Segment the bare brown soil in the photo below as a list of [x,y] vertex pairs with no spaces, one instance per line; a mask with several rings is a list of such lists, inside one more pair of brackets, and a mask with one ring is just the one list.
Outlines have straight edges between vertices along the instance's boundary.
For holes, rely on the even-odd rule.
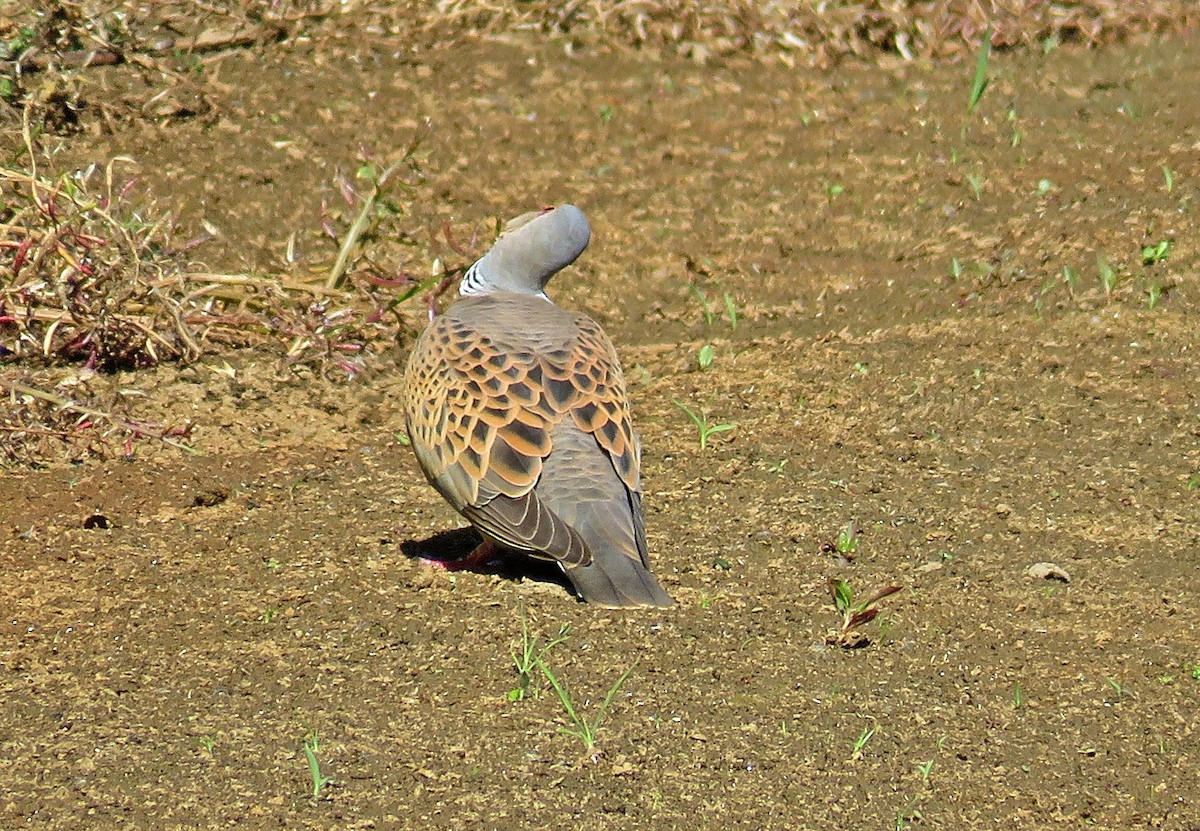
[[[302,269],[328,263],[318,226],[335,175],[366,153],[387,162],[419,135],[423,181],[404,208],[415,239],[450,221],[471,254],[484,250],[493,218],[570,199],[593,219],[593,247],[551,286],[556,301],[599,318],[622,352],[644,446],[647,522],[655,570],[679,603],[667,612],[618,614],[575,603],[561,585],[528,575],[436,572],[416,559],[433,535],[457,525],[398,438],[401,345],[350,383],[336,383],[260,349],[214,350],[198,363],[88,379],[158,423],[193,423],[194,455],[142,442],[132,458],[3,471],[0,489],[0,826],[7,828],[1076,828],[1200,829],[1200,366],[1197,200],[1200,178],[1200,50],[1192,39],[992,58],[992,82],[976,115],[965,115],[970,67],[899,63],[819,72],[736,60],[713,66],[643,55],[567,54],[560,44],[482,41],[450,50],[414,50],[385,33],[349,26],[328,38],[216,54],[203,61],[204,107],[155,100],[154,78],[135,66],[87,69],[91,106],[58,157],[79,166],[129,155],[149,196],[177,208],[183,232],[218,234],[197,252],[213,271],[277,273],[294,231]],[[591,752],[560,731],[565,711],[539,674],[521,701],[511,654],[525,622],[542,639],[570,630],[546,658],[587,717],[630,666]],[[861,650],[827,646],[836,618],[824,584],[836,576],[862,592],[896,582]],[[733,427],[699,449],[695,430],[673,399]],[[854,558],[837,558],[823,545],[851,520],[863,530]],[[315,800],[302,746],[312,730],[329,784]],[[375,241],[376,263],[411,262],[396,240]],[[1066,570],[1070,582],[1027,573],[1042,561]],[[1170,240],[1167,259],[1144,263],[1142,248]],[[703,345],[714,345],[710,368],[696,364]]]

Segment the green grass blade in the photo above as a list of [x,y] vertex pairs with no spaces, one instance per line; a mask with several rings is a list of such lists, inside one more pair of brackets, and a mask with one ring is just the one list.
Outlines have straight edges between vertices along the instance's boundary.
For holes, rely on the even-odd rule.
[[977,109],[983,94],[989,84],[988,70],[991,48],[992,25],[989,23],[983,35],[979,52],[977,58],[973,81],[968,104],[968,114],[973,115]]

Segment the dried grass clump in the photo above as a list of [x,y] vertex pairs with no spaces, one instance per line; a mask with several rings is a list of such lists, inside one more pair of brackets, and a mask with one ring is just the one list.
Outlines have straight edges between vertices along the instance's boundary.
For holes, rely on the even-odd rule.
[[114,167],[126,160],[116,159],[102,171],[95,168],[52,176],[42,173],[31,130],[30,109],[23,122],[27,166],[23,169],[0,167],[0,315],[0,360],[14,360],[37,356],[48,361],[83,362],[93,368],[107,370],[145,365],[167,359],[190,359],[201,351],[189,322],[186,291],[180,280],[181,264],[170,248],[168,221],[150,221],[126,203],[127,190],[114,185]]
[[[1038,0],[872,0],[863,3],[850,0],[731,0],[722,3],[699,0],[583,0],[569,4],[535,0],[439,0],[435,14],[427,14],[426,28],[448,36],[464,31],[494,35],[517,30],[555,32],[621,46],[672,48],[696,58],[739,52],[782,56],[785,60],[821,66],[849,57],[873,59],[887,53],[905,57],[954,58],[974,49],[989,22],[993,27],[993,44],[998,47],[1035,46],[1050,41],[1081,41],[1092,45],[1121,40],[1138,33],[1180,32],[1196,28],[1200,13],[1194,0],[1149,0],[1143,3],[1091,0],[1051,3]],[[417,13],[411,7],[401,14]]]

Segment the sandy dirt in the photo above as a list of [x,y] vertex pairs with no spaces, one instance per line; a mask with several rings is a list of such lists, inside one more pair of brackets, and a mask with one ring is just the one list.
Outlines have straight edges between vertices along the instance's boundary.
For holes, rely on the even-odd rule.
[[[194,422],[191,454],[145,442],[132,457],[0,471],[0,827],[21,828],[1004,828],[1200,829],[1200,366],[1197,200],[1200,178],[1200,43],[1180,41],[992,56],[992,82],[977,113],[966,116],[969,65],[846,65],[826,73],[734,59],[712,66],[635,54],[570,54],[557,44],[483,41],[453,50],[420,49],[349,23],[323,37],[207,56],[195,77],[205,98],[153,101],[156,80],[136,66],[87,69],[89,105],[58,157],[77,166],[128,155],[147,198],[177,210],[181,230],[218,236],[195,252],[212,271],[277,273],[293,233],[301,270],[329,264],[320,207],[364,152],[386,163],[417,137],[419,172],[403,216],[417,241],[450,222],[467,253],[443,252],[454,267],[485,249],[496,218],[570,200],[593,220],[592,248],[550,286],[556,302],[595,315],[619,346],[643,443],[646,518],[654,568],[678,604],[665,612],[613,613],[580,604],[544,573],[437,572],[417,559],[460,521],[424,482],[406,445],[397,403],[408,336],[348,383],[285,367],[267,350],[221,348],[192,364],[101,378],[157,422]],[[587,719],[627,669],[590,749],[558,729],[570,723],[550,685],[535,671],[524,699],[511,653],[524,633],[545,640],[567,633],[544,657]],[[846,579],[859,594],[896,583],[857,650],[827,643],[839,620],[825,586]],[[675,400],[732,429],[714,433],[705,449]],[[409,247],[375,240],[374,262],[414,268]],[[315,731],[325,787],[315,799],[303,742]],[[862,529],[852,558],[829,550],[847,522]],[[1142,249],[1166,240],[1167,259],[1145,263]]]

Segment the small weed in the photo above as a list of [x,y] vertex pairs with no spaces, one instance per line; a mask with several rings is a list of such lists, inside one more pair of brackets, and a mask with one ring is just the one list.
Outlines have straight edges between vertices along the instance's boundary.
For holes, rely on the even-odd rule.
[[957,258],[952,258],[950,266],[950,275],[952,279],[956,280],[960,278],[964,271],[964,268]]
[[396,442],[401,446],[406,447],[411,446],[411,438],[404,432],[397,432],[395,435]]
[[1175,175],[1173,170],[1168,165],[1164,164],[1161,169],[1164,177],[1164,184],[1167,194],[1171,193],[1174,189],[1175,183]]
[[915,764],[922,777],[922,784],[927,787],[928,787],[930,776],[935,764],[935,760],[931,759],[924,762]]
[[1073,296],[1078,282],[1078,274],[1076,270],[1068,266],[1063,266],[1062,273],[1063,282],[1067,285],[1069,293]]
[[538,637],[531,635],[526,616],[522,612],[521,621],[521,631],[519,639],[510,653],[518,675],[518,685],[507,693],[506,698],[511,702],[524,699],[531,695],[532,671],[552,648],[569,639],[569,627],[565,624],[561,625],[556,636],[544,643]]
[[1160,284],[1154,283],[1148,287],[1146,292],[1147,296],[1147,308],[1151,310],[1155,309],[1162,297],[1164,292],[1163,288]]
[[702,591],[699,598],[698,603],[702,610],[707,610],[721,597],[721,593],[717,593],[711,594],[706,591]]
[[845,189],[844,185],[827,181],[823,185],[826,194],[828,203],[831,205],[836,197],[844,193]]
[[861,532],[852,519],[846,523],[840,530],[834,544],[834,549],[837,554],[848,559],[853,559],[856,552]]
[[334,780],[330,777],[322,775],[317,755],[320,749],[317,731],[310,731],[304,741],[303,749],[311,779],[312,786],[311,795],[314,800],[320,799],[322,790]]
[[977,56],[973,79],[967,106],[967,115],[971,116],[976,112],[983,95],[989,83],[988,70],[991,48],[992,25],[989,23],[984,32],[981,40],[980,49]]
[[1162,240],[1154,245],[1143,246],[1141,254],[1142,262],[1143,266],[1149,266],[1154,265],[1165,260],[1169,257],[1172,243],[1168,240]]
[[1200,488],[1200,473],[1196,473],[1189,478],[1186,486],[1188,491],[1195,491]]
[[1106,680],[1107,685],[1112,688],[1118,697],[1137,697],[1133,690],[1123,685],[1117,680],[1109,676]]
[[731,423],[722,423],[710,424],[706,413],[697,413],[680,401],[672,399],[672,403],[685,413],[697,428],[699,449],[703,451],[708,446],[708,438],[715,433],[733,430],[735,426]]
[[739,318],[734,300],[729,292],[724,292],[723,296],[726,318],[729,322],[732,329],[736,329]]
[[266,608],[260,617],[261,621],[266,624],[270,624],[278,614],[278,609],[274,608]]
[[879,612],[876,604],[881,600],[902,590],[901,586],[889,585],[875,590],[863,601],[855,602],[853,590],[848,582],[831,577],[827,582],[827,588],[837,611],[841,616],[841,623],[839,629],[827,636],[827,643],[847,649],[863,647],[869,644],[870,640],[855,628],[875,619]]
[[914,798],[905,806],[898,810],[896,818],[895,827],[896,831],[904,831],[915,821],[924,819],[922,812],[916,807],[918,799]]
[[1026,694],[1022,685],[1021,685],[1019,681],[1013,683],[1012,690],[1012,700],[1014,709],[1020,709],[1026,704]]
[[864,362],[860,362],[853,363],[853,368],[856,373],[862,375],[868,374],[868,365]]
[[1038,181],[1037,190],[1039,196],[1047,196],[1054,187],[1053,183],[1048,179],[1044,178]]
[[1111,297],[1119,282],[1119,275],[1110,263],[1102,256],[1097,256],[1097,265],[1101,286],[1107,299],[1111,301]]
[[877,730],[873,727],[869,728],[865,728],[858,738],[852,744],[852,759],[857,760],[862,758],[863,752],[866,746],[874,735]]
[[589,720],[581,715],[563,684],[539,655],[534,661],[553,688],[571,723],[570,727],[560,727],[559,732],[578,738],[587,750],[592,750],[596,744],[596,734],[606,713],[617,693],[633,671],[633,665],[627,669],[607,692],[594,718]]
[[778,460],[777,462],[768,464],[766,467],[767,472],[779,474],[783,474],[788,461],[788,458]]
[[615,113],[614,107],[606,104],[599,109],[599,116],[602,124],[607,125],[610,123]]
[[1189,677],[1193,680],[1200,680],[1200,663],[1197,663],[1190,666],[1187,670]]
[[712,567],[719,570],[728,571],[732,568],[732,563],[727,558],[720,556],[715,556],[711,562]]
[[979,201],[981,197],[982,187],[982,179],[977,175],[972,173],[968,173],[965,178],[971,190],[976,201]]
[[711,325],[714,320],[714,314],[706,296],[702,290],[694,283],[689,285],[689,290],[696,298],[700,304],[704,321],[706,325]]
[[198,746],[201,748],[211,756],[213,755],[213,751],[215,747],[215,739],[211,736],[203,736],[198,739]]
[[698,352],[697,359],[700,370],[708,369],[712,365],[714,357],[714,349],[713,344],[709,343],[702,346]]

